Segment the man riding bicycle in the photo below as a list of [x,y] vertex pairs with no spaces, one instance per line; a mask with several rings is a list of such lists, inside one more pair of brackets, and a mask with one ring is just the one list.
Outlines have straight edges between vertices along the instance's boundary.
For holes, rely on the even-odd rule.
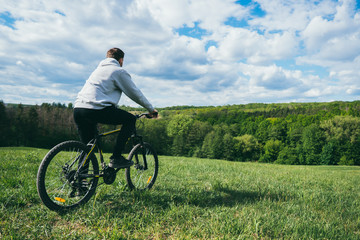
[[117,125],[122,125],[121,131],[119,132],[113,152],[113,154],[110,158],[109,167],[116,168],[126,168],[132,166],[133,162],[126,159],[121,155],[128,139],[134,131],[135,127],[136,117],[128,112],[116,107],[123,92],[132,100],[145,108],[149,111],[151,117],[157,117],[157,112],[146,98],[133,82],[130,75],[122,68],[124,59],[124,52],[118,48],[113,48],[107,51],[106,59],[102,60],[96,69],[92,73],[79,93],[75,102],[74,109],[74,118],[82,142],[86,144],[94,137],[97,132],[97,123]]

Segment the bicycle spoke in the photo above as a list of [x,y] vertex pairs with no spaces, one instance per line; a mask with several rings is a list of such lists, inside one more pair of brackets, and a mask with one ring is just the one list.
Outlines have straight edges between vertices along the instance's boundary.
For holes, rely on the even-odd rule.
[[153,185],[156,179],[158,168],[158,161],[156,153],[152,149],[150,145],[144,142],[144,145],[140,144],[136,145],[131,152],[129,156],[130,159],[134,159],[135,163],[133,167],[126,169],[126,175],[128,184],[131,189],[136,189],[141,190],[150,189]]
[[89,199],[94,192],[98,181],[98,165],[96,159],[92,157],[88,159],[90,163],[83,167],[81,163],[85,156],[88,156],[88,150],[87,146],[79,142],[73,141],[68,141],[55,146],[45,157],[42,162],[39,169],[37,182],[39,195],[44,204],[49,208],[53,210],[60,210],[74,207],[89,200]]

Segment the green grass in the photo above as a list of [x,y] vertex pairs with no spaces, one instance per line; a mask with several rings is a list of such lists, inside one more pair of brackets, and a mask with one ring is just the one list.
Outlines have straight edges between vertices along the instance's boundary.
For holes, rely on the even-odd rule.
[[47,150],[24,148],[0,148],[0,239],[360,239],[360,167],[328,166],[291,166],[251,163],[239,163],[204,159],[161,156],[159,176],[153,190],[140,193],[126,190],[124,174],[120,171],[113,185],[100,185],[95,196],[85,205],[73,211],[60,215],[47,209],[40,201],[36,188],[36,176],[38,167]]

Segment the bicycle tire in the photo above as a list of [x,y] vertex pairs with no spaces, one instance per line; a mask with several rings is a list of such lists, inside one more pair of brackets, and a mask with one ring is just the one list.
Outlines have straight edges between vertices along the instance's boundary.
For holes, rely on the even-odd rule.
[[66,141],[55,146],[49,151],[42,161],[39,167],[37,177],[37,188],[39,197],[46,207],[54,211],[61,211],[71,209],[87,202],[95,192],[98,183],[99,171],[98,163],[95,154],[91,156],[87,164],[81,164],[81,162],[89,153],[90,149],[83,143],[76,141]]
[[[134,146],[129,155],[128,159],[134,161],[134,165],[130,167],[125,169],[127,183],[130,189],[135,190],[142,190],[151,189],[155,182],[158,174],[159,163],[158,162],[158,157],[155,151],[150,144],[145,142],[144,144],[140,143]],[[145,161],[147,165],[147,169],[145,169]]]

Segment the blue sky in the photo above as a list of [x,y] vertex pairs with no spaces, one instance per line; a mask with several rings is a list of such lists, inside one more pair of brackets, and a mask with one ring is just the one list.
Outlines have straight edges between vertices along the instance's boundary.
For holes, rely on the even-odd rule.
[[[132,76],[134,81],[152,103],[157,107],[180,105],[217,105],[240,104],[259,102],[264,103],[345,101],[360,100],[360,2],[353,0],[336,1],[332,0],[257,0],[230,0],[140,0],[104,1],[90,0],[85,3],[78,1],[0,0],[0,99],[7,103],[40,104],[44,102],[56,102],[67,103],[74,102],[77,94],[90,74],[104,57],[109,48],[118,47],[126,51],[124,67]],[[119,104],[137,106],[127,98],[123,97]]]

